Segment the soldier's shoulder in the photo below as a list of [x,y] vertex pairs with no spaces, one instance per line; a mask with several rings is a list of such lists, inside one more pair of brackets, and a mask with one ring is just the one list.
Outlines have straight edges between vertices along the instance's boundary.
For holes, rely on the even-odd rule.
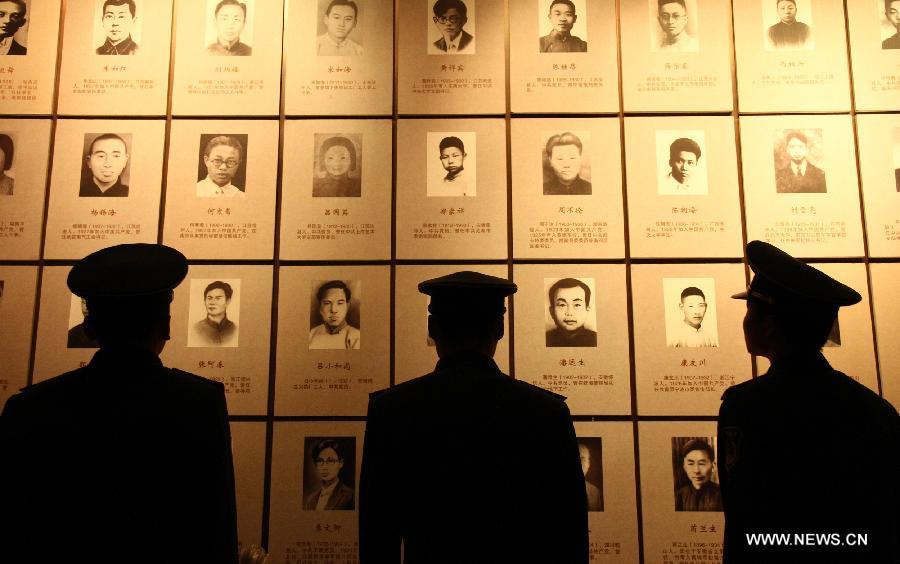
[[198,393],[224,393],[224,385],[220,382],[213,380],[185,371],[175,368],[163,368],[167,373],[172,383],[188,389],[194,390]]
[[417,395],[430,388],[436,385],[437,375],[436,371],[398,384],[393,386],[375,391],[369,394],[370,401],[380,403],[397,401],[410,395]]
[[65,394],[74,387],[80,386],[84,382],[84,378],[87,368],[82,367],[30,385],[22,388],[18,393],[19,396],[26,398],[38,398],[60,394]]
[[731,386],[725,390],[721,397],[724,402],[738,402],[750,397],[766,393],[772,386],[772,378],[768,375],[764,374],[756,378],[752,378],[746,381]]
[[842,396],[855,402],[859,407],[862,413],[887,415],[897,417],[898,415],[897,411],[891,403],[855,379],[840,371],[835,370],[834,373],[839,383],[843,388],[840,392]]
[[508,380],[512,389],[525,396],[530,397],[539,402],[562,403],[564,404],[567,398],[564,396],[533,384],[520,380],[513,379],[505,375]]

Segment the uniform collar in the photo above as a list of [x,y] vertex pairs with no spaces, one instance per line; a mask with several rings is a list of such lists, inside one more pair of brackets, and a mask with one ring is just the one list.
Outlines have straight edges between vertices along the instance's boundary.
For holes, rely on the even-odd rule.
[[133,368],[145,366],[154,366],[161,367],[162,363],[158,356],[148,350],[138,347],[126,345],[116,345],[118,346],[103,347],[96,352],[88,365],[95,368],[102,368],[113,367],[121,369],[124,368]]
[[468,373],[501,372],[493,359],[477,352],[458,352],[440,359],[437,364],[435,371],[440,372],[448,371]]
[[770,372],[789,373],[800,375],[810,375],[833,370],[833,369],[820,350],[813,352],[787,354],[775,361],[770,368]]

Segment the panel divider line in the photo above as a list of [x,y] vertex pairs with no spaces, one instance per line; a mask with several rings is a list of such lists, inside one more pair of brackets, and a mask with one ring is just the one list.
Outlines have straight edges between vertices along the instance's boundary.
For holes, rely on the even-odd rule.
[[396,311],[397,249],[397,145],[397,141],[399,121],[399,34],[398,13],[401,0],[394,0],[392,5],[393,11],[392,40],[393,44],[392,65],[392,97],[391,120],[391,185],[390,252],[389,273],[390,277],[389,298],[389,371],[388,378],[390,388],[396,384]]
[[176,45],[177,17],[176,4],[178,0],[173,0],[172,5],[170,32],[170,40],[169,63],[167,82],[167,94],[163,151],[161,185],[157,232],[157,243],[163,244],[166,199],[167,197],[169,156],[171,144],[172,110],[172,95],[174,75],[174,56]]
[[[514,280],[514,274],[513,205],[511,136],[511,58],[510,35],[510,11],[509,0],[504,0],[504,38],[505,106],[504,124],[505,128],[506,189],[507,197],[506,203],[507,269],[507,279]],[[508,327],[506,338],[508,342],[508,363],[510,376],[516,379],[515,350],[515,303],[514,294],[507,299],[508,307],[507,323]]]

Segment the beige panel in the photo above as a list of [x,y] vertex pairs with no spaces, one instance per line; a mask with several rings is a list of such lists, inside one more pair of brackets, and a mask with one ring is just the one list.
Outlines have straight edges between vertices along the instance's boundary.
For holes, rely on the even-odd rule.
[[[60,120],[57,124],[44,257],[59,259],[78,259],[100,248],[123,243],[151,243],[157,240],[165,123],[161,120]],[[128,161],[118,177],[119,181],[129,187],[127,197],[80,197],[80,178],[84,176],[86,185],[93,185],[91,174],[85,166],[88,141],[104,133],[114,133],[125,139],[128,152]]]
[[285,108],[288,115],[386,115],[392,112],[393,58],[385,55],[393,52],[393,3],[389,0],[374,0],[356,3],[357,11],[356,23],[345,38],[361,48],[361,55],[337,55],[319,54],[318,38],[328,35],[323,19],[330,0],[290,0],[287,5],[284,53],[286,71]]
[[895,406],[900,406],[900,347],[896,347],[896,329],[900,324],[900,300],[896,300],[896,290],[897,280],[900,280],[900,264],[892,263],[890,264],[874,264],[870,265],[872,284],[875,325],[878,341],[878,357],[880,364],[882,391],[883,397],[889,401]]
[[[467,120],[403,120],[398,123],[397,142],[397,259],[497,259],[507,256],[505,132],[503,119],[471,119]],[[456,136],[465,142],[466,156],[462,166],[467,177],[466,196],[447,196],[433,195],[445,189],[443,180],[445,173],[440,160],[439,143],[443,137]]]
[[[283,260],[385,260],[391,257],[391,145],[392,125],[389,120],[302,120],[285,123],[284,155],[288,155],[283,164],[280,253]],[[349,179],[357,179],[360,185],[359,197],[331,197],[315,195],[314,182],[329,177],[322,158],[321,146],[331,137],[342,137],[354,145],[357,165],[346,172]]]
[[[329,266],[325,267],[282,267],[279,288],[279,321],[276,374],[276,411],[277,415],[332,416],[365,416],[369,393],[390,386],[390,325],[386,322],[390,315],[390,274],[388,266]],[[310,333],[324,322],[316,297],[317,289],[329,280],[343,280],[352,292],[345,319],[350,327],[359,331],[358,349],[346,349],[347,343],[328,343],[334,349],[320,349],[311,342]]]
[[669,46],[660,18],[657,0],[632,0],[620,3],[622,39],[622,79],[625,111],[731,111],[733,101],[731,80],[730,37],[731,16],[730,3],[717,0],[686,0],[686,13],[678,14],[681,25],[687,19],[676,43]]
[[239,550],[254,544],[261,545],[261,527],[263,508],[263,496],[265,465],[265,446],[266,428],[263,422],[230,422],[235,478]]
[[614,0],[576,0],[576,18],[570,31],[571,35],[587,43],[587,52],[541,52],[541,38],[549,35],[552,28],[548,15],[551,2],[547,0],[514,0],[509,3],[510,33],[510,89],[512,112],[618,112],[618,80],[616,32],[615,18],[608,16],[616,10]]
[[[620,139],[618,119],[514,119],[511,124],[513,201],[513,253],[516,258],[611,258],[624,257],[624,221],[623,217]],[[556,175],[546,156],[546,144],[551,137],[567,132],[576,135],[582,144],[579,178],[591,183],[591,195],[553,194]]]
[[52,111],[59,34],[60,0],[26,0],[28,22],[15,35],[16,41],[28,49],[26,55],[0,55],[0,104],[4,108],[3,113],[16,114],[48,114]]
[[[741,327],[746,303],[729,298],[746,287],[742,264],[685,264],[681,265],[634,265],[632,269],[635,353],[638,411],[642,415],[715,415],[718,411],[721,395],[729,386],[749,378],[751,374],[750,358],[746,351]],[[700,326],[707,339],[703,345],[699,343],[700,335],[688,336],[685,314],[690,311],[680,308],[681,292],[688,287],[700,288],[708,305]]]
[[865,212],[869,255],[875,257],[900,257],[900,172],[900,131],[900,115],[893,114],[883,115],[857,115],[857,125],[861,178]]
[[[165,222],[163,233],[164,243],[178,248],[190,258],[207,259],[263,259],[272,257],[274,248],[276,175],[277,170],[278,126],[276,121],[178,121],[173,122],[169,156]],[[209,172],[203,154],[205,142],[213,135],[234,136],[241,144],[245,154],[230,183],[238,189],[233,196],[205,196],[199,185]],[[246,181],[240,185],[242,173]],[[228,171],[220,167],[219,173]]]
[[10,137],[13,142],[14,153],[10,169],[2,174],[13,179],[13,194],[0,195],[0,255],[5,259],[33,260],[38,258],[42,225],[42,217],[46,191],[46,179],[48,167],[51,124],[49,120],[0,120],[0,132]]
[[5,404],[6,400],[27,384],[37,286],[37,268],[29,266],[0,266],[0,363],[4,367],[0,379],[0,405]]
[[[797,257],[850,257],[863,255],[862,230],[853,137],[850,117],[845,115],[823,115],[819,116],[778,116],[742,117],[740,122],[745,202],[748,240],[764,240]],[[784,142],[789,131],[801,131],[807,138],[807,162],[824,172],[826,193],[778,193],[784,184],[779,181],[779,173],[790,177],[790,161]]]
[[885,4],[884,0],[847,0],[847,6],[854,85],[854,102],[857,110],[897,110],[900,94],[900,48],[887,49],[883,47],[883,42],[894,35],[896,43],[897,30],[886,17]]
[[[731,117],[697,117],[686,118],[631,118],[626,120],[626,143],[630,240],[631,252],[633,257],[742,257],[741,227],[734,128]],[[690,139],[700,146],[701,154],[681,183],[673,177],[682,169],[676,164],[670,167],[670,148],[678,139]],[[648,166],[647,154],[654,156],[655,166]]]
[[[59,94],[59,113],[73,115],[162,115],[166,113],[171,32],[172,0],[137,0],[135,16],[129,23],[129,17],[114,27],[120,35],[123,29],[128,29],[131,40],[139,46],[133,55],[100,55],[95,51],[106,43],[107,36],[103,21],[104,0],[66,2],[65,31]],[[130,14],[126,4],[124,12]]]
[[[675,467],[679,455],[674,452],[674,438],[700,438],[712,443],[715,449],[716,422],[670,422],[639,422],[641,495],[643,526],[644,561],[648,564],[664,564],[672,561],[673,554],[690,561],[714,563],[721,561],[724,526],[724,514],[720,511],[675,511],[675,493],[678,485],[686,481],[683,468]],[[709,478],[710,482],[718,483],[718,469],[715,462]],[[691,488],[692,484],[688,483],[684,487]]]
[[[566,396],[570,411],[576,415],[592,415],[631,414],[630,377],[625,270],[623,265],[516,265],[514,273],[518,291],[515,296],[516,378]],[[557,326],[551,313],[550,287],[560,278],[574,278],[586,284],[591,290],[590,303],[569,311],[570,324],[577,325],[583,317],[582,334],[585,330],[596,332],[596,346],[588,346],[583,342],[578,347],[556,346],[552,336],[556,333]],[[582,288],[572,288],[573,293],[581,292],[580,297],[585,297]],[[559,316],[561,323],[565,323],[566,314]]]

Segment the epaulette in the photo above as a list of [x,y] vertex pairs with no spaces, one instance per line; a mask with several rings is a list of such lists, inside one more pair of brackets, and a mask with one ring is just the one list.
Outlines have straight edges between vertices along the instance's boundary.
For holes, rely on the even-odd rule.
[[168,370],[177,375],[182,375],[188,377],[193,381],[206,384],[216,388],[223,389],[224,391],[224,384],[220,382],[207,378],[198,375],[193,373],[181,370],[177,368],[165,368]]

